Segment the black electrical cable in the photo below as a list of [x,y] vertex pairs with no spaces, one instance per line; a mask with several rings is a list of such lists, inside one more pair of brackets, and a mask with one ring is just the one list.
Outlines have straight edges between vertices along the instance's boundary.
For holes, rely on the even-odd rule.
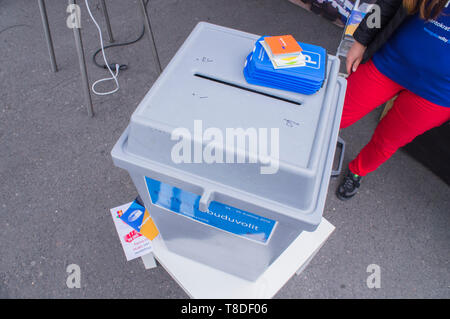
[[[142,31],[138,38],[132,41],[120,43],[111,44],[106,46],[104,46],[104,50],[108,49],[108,48],[124,46],[130,45],[135,43],[141,40],[143,37],[145,33],[145,24],[142,29]],[[94,53],[92,58],[95,65],[100,68],[107,69],[107,66],[104,64],[99,64],[96,59],[97,55],[103,50],[100,48]],[[119,70],[124,70],[128,69],[128,65],[124,64],[120,64],[119,66]],[[116,71],[116,63],[112,63],[111,62],[110,67],[112,71]],[[146,7],[150,1],[151,0],[147,0],[146,5],[145,3]]]
[[[144,25],[142,32],[137,39],[127,42],[113,44],[105,46],[104,47],[105,50],[109,48],[123,46],[125,46],[133,44],[141,40],[145,33],[145,27]],[[93,57],[93,61],[96,66],[102,68],[107,69],[107,66],[104,64],[99,64],[96,60],[97,55],[103,50],[100,48],[94,53]],[[125,70],[129,67],[125,64],[122,64],[118,66],[120,70]],[[112,63],[111,62],[110,67],[112,71],[116,71],[116,63]]]

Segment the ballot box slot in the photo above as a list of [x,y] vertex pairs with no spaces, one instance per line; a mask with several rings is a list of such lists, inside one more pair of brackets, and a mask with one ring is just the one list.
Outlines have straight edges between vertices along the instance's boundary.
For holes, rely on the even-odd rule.
[[251,88],[232,83],[219,79],[209,76],[203,74],[195,73],[194,76],[207,80],[211,81],[225,85],[250,92],[268,97],[270,98],[297,105],[302,105],[300,102],[290,99],[264,92],[259,91]]

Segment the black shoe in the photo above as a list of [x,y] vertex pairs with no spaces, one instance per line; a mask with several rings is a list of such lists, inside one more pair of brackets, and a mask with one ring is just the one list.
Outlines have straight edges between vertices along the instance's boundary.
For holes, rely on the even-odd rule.
[[349,199],[353,197],[357,192],[357,191],[360,186],[360,182],[362,178],[362,177],[352,173],[350,170],[344,178],[342,182],[338,188],[336,194],[339,199],[344,201]]

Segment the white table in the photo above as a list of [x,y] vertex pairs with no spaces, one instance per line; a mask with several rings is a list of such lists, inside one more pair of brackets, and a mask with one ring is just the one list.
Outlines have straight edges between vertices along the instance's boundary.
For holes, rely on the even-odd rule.
[[173,253],[166,249],[160,235],[152,241],[154,253],[142,257],[146,269],[155,267],[154,256],[163,267],[191,298],[210,299],[265,299],[272,298],[287,282],[295,274],[300,274],[305,268],[335,229],[336,228],[324,218],[317,229],[313,232],[303,232],[255,282],[251,282],[213,268]]

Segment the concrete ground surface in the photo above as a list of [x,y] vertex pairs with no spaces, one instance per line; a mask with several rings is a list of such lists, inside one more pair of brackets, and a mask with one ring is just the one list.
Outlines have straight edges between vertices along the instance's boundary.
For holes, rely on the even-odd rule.
[[[86,112],[72,30],[67,28],[66,0],[46,0],[59,71],[52,73],[36,0],[0,0],[0,218],[0,298],[187,298],[186,294],[161,266],[146,271],[141,260],[126,261],[108,209],[133,200],[137,192],[126,171],[114,167],[110,154],[112,147],[128,123],[130,116],[157,77],[147,37],[134,45],[108,50],[110,62],[129,63],[129,69],[120,74],[120,92],[105,97],[93,96],[95,117],[89,118]],[[403,151],[399,151],[376,172],[365,178],[360,193],[351,201],[341,202],[334,195],[339,179],[331,180],[324,216],[337,228],[303,273],[292,278],[275,297],[282,298],[450,298],[450,191],[447,185]],[[284,0],[150,0],[149,8],[158,51],[164,68],[198,21],[205,21],[257,34],[292,34],[300,41],[321,45],[334,55],[343,31],[327,21]],[[135,38],[141,31],[142,21],[137,0],[107,0],[115,40],[121,42]],[[355,125],[340,133],[347,143],[345,165],[349,162],[370,138],[382,110],[378,109]],[[98,35],[82,1],[78,1],[81,7],[82,31],[91,83],[109,74],[93,65],[90,56],[99,46]],[[66,285],[66,267],[73,262],[81,267],[81,289],[69,289]],[[369,264],[379,265],[381,270],[381,289],[368,289],[366,282]],[[96,0],[90,0],[93,11],[103,27],[104,22]]]

